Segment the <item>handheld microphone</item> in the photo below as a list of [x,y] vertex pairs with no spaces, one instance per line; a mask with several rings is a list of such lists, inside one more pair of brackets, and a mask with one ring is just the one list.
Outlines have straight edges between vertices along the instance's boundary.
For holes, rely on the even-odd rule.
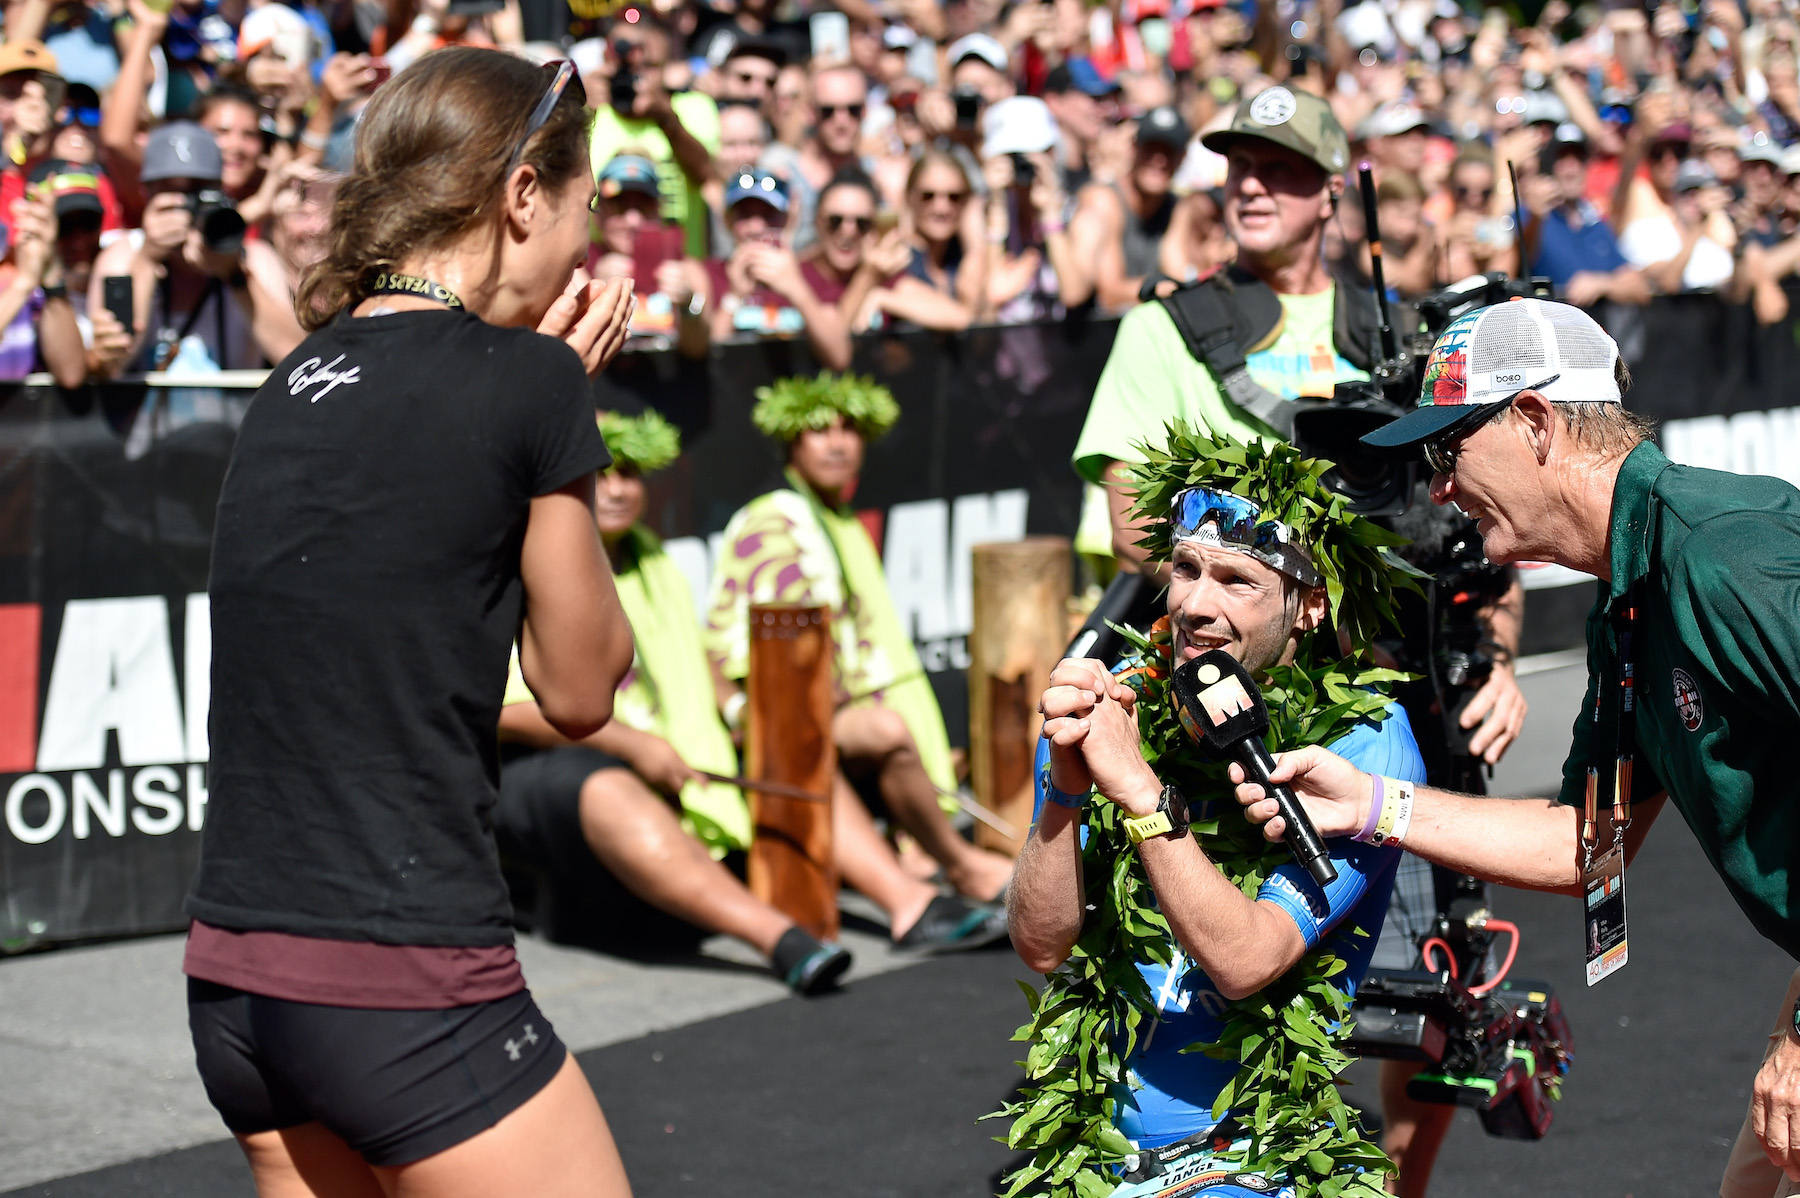
[[1243,666],[1223,650],[1212,650],[1178,667],[1170,678],[1181,724],[1189,737],[1215,757],[1235,760],[1243,766],[1249,779],[1261,784],[1276,801],[1287,830],[1285,838],[1295,859],[1321,887],[1333,882],[1338,875],[1315,828],[1289,787],[1271,784],[1270,774],[1276,764],[1262,741],[1269,727],[1268,709],[1259,689]]

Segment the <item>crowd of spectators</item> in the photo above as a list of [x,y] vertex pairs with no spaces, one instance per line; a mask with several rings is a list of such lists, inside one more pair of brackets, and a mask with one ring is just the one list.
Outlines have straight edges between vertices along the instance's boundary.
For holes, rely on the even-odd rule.
[[[301,339],[291,297],[320,244],[336,174],[349,166],[361,106],[393,72],[443,44],[490,44],[541,60],[572,59],[596,114],[591,151],[601,193],[589,270],[636,280],[634,334],[699,356],[713,340],[746,336],[803,336],[824,366],[847,365],[852,335],[873,329],[1034,322],[1134,305],[1146,280],[1197,278],[1231,260],[1219,212],[1225,161],[1199,143],[1244,98],[1275,82],[1325,95],[1375,173],[1390,290],[1403,298],[1485,271],[1541,273],[1579,305],[1641,303],[1657,293],[1717,292],[1774,323],[1788,313],[1782,281],[1800,268],[1800,29],[1788,0],[1570,6],[1549,0],[1530,24],[1447,0],[1055,0],[837,0],[654,0],[630,7],[565,0],[11,0],[0,55],[1,374],[47,368],[63,385],[149,368],[203,373],[276,363]],[[1360,202],[1342,203],[1327,252],[1352,268],[1368,266]],[[95,278],[129,277],[130,306],[102,304]]]

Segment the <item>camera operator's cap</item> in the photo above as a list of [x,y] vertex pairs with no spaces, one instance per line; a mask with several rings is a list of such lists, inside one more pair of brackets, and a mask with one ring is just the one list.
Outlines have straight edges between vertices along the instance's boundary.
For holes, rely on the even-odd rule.
[[985,110],[982,120],[983,135],[982,156],[986,158],[1015,153],[1041,153],[1051,149],[1060,142],[1059,128],[1047,104],[1039,98],[1028,96],[1013,96],[996,102]]
[[28,175],[28,183],[46,185],[54,201],[54,214],[59,219],[78,213],[87,212],[104,216],[104,207],[99,188],[102,171],[98,166],[77,163],[69,160],[49,159],[37,164]]
[[647,159],[637,155],[622,154],[614,157],[604,164],[597,175],[597,191],[602,198],[612,199],[626,192],[636,192],[660,200],[660,187],[655,166]]
[[1136,133],[1136,145],[1159,144],[1174,148],[1178,153],[1185,149],[1192,136],[1191,131],[1174,107],[1162,106],[1150,110],[1139,120]]
[[213,136],[197,123],[177,120],[151,130],[144,148],[140,180],[146,183],[176,178],[200,181],[219,182],[222,172],[222,158]]
[[1554,402],[1622,402],[1615,372],[1620,355],[1616,343],[1587,313],[1569,304],[1522,297],[1469,312],[1450,323],[1437,340],[1425,368],[1421,395],[1415,410],[1360,438],[1364,444],[1383,449],[1408,449],[1430,439],[1454,433],[1461,424],[1478,422],[1525,390],[1535,390]]
[[1402,101],[1393,101],[1379,106],[1370,113],[1357,128],[1358,140],[1401,135],[1419,129],[1430,130],[1430,121],[1421,110]]
[[0,46],[0,76],[26,71],[47,73],[53,75],[59,74],[58,62],[55,56],[42,41],[27,39],[7,42]]
[[1288,148],[1311,160],[1331,174],[1343,174],[1349,163],[1348,137],[1324,98],[1276,84],[1239,103],[1228,127],[1208,133],[1201,139],[1205,148],[1221,154],[1227,153],[1232,143],[1243,138],[1257,138]]
[[950,46],[947,56],[949,68],[953,71],[956,66],[966,59],[972,57],[978,58],[996,70],[1006,74],[1010,69],[1010,59],[1003,45],[989,34],[976,32],[960,38]]
[[787,183],[770,174],[754,171],[744,171],[731,180],[724,195],[724,207],[727,212],[741,201],[748,199],[761,200],[784,214],[790,210]]

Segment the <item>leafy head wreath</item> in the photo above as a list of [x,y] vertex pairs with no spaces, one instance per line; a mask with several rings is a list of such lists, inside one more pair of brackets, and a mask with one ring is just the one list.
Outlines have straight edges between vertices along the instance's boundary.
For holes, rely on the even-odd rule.
[[1352,512],[1346,498],[1330,490],[1321,479],[1334,463],[1308,458],[1289,444],[1263,441],[1240,442],[1227,435],[1209,436],[1179,422],[1168,425],[1165,445],[1139,444],[1146,461],[1128,471],[1136,490],[1134,513],[1147,523],[1138,543],[1154,561],[1170,561],[1175,544],[1171,510],[1178,494],[1191,487],[1203,487],[1244,497],[1260,505],[1259,520],[1277,519],[1294,532],[1327,589],[1333,626],[1347,633],[1353,655],[1361,656],[1384,629],[1397,627],[1395,588],[1418,589],[1415,572],[1390,551],[1405,539]]
[[605,410],[598,414],[597,423],[613,459],[614,467],[632,467],[644,475],[667,467],[679,457],[681,450],[679,431],[655,410],[647,410],[640,415],[631,416]]
[[827,371],[814,378],[790,377],[757,389],[752,419],[759,431],[784,442],[792,442],[804,431],[828,428],[841,414],[865,440],[872,441],[886,434],[900,418],[900,408],[891,391],[868,377],[851,374],[835,375]]

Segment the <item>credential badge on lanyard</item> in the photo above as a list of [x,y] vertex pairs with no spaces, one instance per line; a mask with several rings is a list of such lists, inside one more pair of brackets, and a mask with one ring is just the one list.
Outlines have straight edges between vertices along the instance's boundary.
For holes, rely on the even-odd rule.
[[1625,615],[1619,635],[1619,670],[1612,813],[1613,840],[1609,849],[1596,859],[1597,805],[1601,756],[1599,742],[1601,694],[1597,694],[1590,744],[1581,839],[1582,843],[1586,981],[1590,987],[1623,967],[1629,961],[1624,888],[1624,834],[1632,819],[1630,813],[1635,745],[1635,679],[1634,638],[1639,610],[1640,584],[1634,582],[1627,591]]

